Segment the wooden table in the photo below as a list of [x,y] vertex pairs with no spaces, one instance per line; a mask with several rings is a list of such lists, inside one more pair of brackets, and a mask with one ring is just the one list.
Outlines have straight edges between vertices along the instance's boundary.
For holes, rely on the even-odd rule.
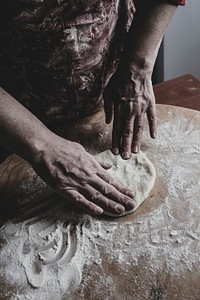
[[[71,299],[93,299],[160,300],[200,300],[199,276],[199,258],[200,240],[199,211],[200,170],[199,165],[200,143],[195,141],[199,138],[200,128],[200,114],[196,111],[182,109],[168,106],[173,105],[200,110],[200,82],[190,74],[185,75],[153,86],[158,104],[166,104],[166,107],[157,106],[160,137],[155,141],[151,141],[148,134],[144,134],[143,149],[155,165],[158,174],[156,183],[149,200],[134,213],[124,218],[114,219],[94,218],[77,220],[73,228],[79,228],[75,232],[71,230],[64,241],[60,252],[54,252],[67,264],[71,261],[75,263],[83,261],[76,254],[84,247],[83,265],[79,265],[84,279],[77,289],[67,291],[62,300]],[[9,284],[0,275],[0,299],[4,300],[17,299],[32,299],[28,296],[20,298],[18,294],[23,293],[23,288],[30,294],[40,292],[39,286],[46,280],[42,272],[32,259],[38,257],[31,254],[29,263],[27,264],[32,249],[26,240],[23,247],[23,238],[22,229],[29,230],[29,225],[23,227],[19,221],[20,236],[10,227],[14,242],[19,237],[20,247],[11,247],[12,238],[8,245],[11,259],[20,252],[22,256],[20,265],[16,264],[16,277],[21,266],[28,267],[25,272],[30,284],[24,279],[24,287],[16,289],[15,285]],[[14,198],[13,194],[22,192],[26,200],[27,186],[37,192],[23,205],[30,210],[32,218],[36,216],[34,200],[40,206],[40,194],[43,198],[43,185],[26,164],[12,164],[11,160],[1,174],[8,172],[9,176],[5,180],[0,197],[8,195],[7,202]],[[108,130],[105,125],[100,126],[104,118],[103,111],[96,120],[91,120],[89,132],[102,131],[96,144],[97,150],[102,143],[101,137],[106,135]],[[46,228],[55,225],[56,207],[50,208],[48,218],[44,223]],[[63,232],[65,236],[73,217],[67,223],[66,205],[64,202],[63,211]],[[35,228],[31,231],[35,244],[43,236],[38,234]],[[59,203],[57,197],[50,194],[53,204]],[[45,298],[41,296],[34,299],[55,299],[45,293]],[[73,263],[70,270],[74,272],[80,270]],[[5,246],[4,240],[0,237],[0,247]],[[29,271],[34,272],[33,280],[29,275]],[[168,191],[168,183],[171,179],[172,185]],[[93,145],[92,135],[88,143]],[[197,189],[197,194],[193,194],[193,187]],[[9,237],[9,225],[5,231]],[[64,277],[65,280],[70,273],[67,272]],[[93,263],[86,264],[87,259]],[[67,252],[70,256],[63,257]],[[193,136],[195,128],[197,135]],[[190,148],[190,138],[193,143]],[[51,260],[49,264],[55,267]],[[48,239],[44,239],[45,243],[48,243]],[[171,134],[174,138],[171,143]],[[44,246],[41,251],[45,252]],[[21,181],[17,182],[19,176]],[[72,260],[74,254],[76,259]],[[176,166],[173,170],[174,162]],[[176,128],[180,129],[177,133]],[[191,174],[186,172],[190,170]]]
[[185,75],[166,81],[158,84],[154,86],[154,90],[156,98],[156,103],[161,104],[173,105],[198,110],[200,110],[200,81],[192,75],[190,74],[185,74]]

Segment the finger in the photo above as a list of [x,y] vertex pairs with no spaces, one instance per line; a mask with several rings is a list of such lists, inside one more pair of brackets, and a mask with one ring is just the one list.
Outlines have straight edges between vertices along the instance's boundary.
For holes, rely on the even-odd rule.
[[120,153],[119,148],[120,150],[121,133],[122,117],[122,106],[117,104],[115,105],[114,114],[113,128],[112,133],[112,151],[114,155],[118,155]]
[[94,188],[88,185],[86,185],[85,184],[84,189],[81,190],[81,193],[86,196],[87,200],[88,199],[102,208],[114,213],[123,213],[125,210],[124,206],[119,204],[114,201],[110,199],[109,199],[101,193]]
[[140,148],[142,136],[144,126],[143,125],[144,117],[143,115],[135,118],[134,127],[133,137],[132,148],[132,152],[134,153],[138,153],[140,150]]
[[133,131],[134,117],[130,120],[128,120],[126,121],[124,131],[122,137],[122,150],[121,148],[122,158],[125,159],[129,159],[131,155],[131,150],[133,138]]
[[101,193],[107,198],[121,204],[122,205],[126,208],[128,209],[132,209],[135,207],[134,196],[133,192],[128,189],[129,188],[123,187],[121,186],[119,182],[118,182],[113,179],[109,183],[107,182],[108,178],[106,178],[106,175],[100,174],[101,177],[97,176],[93,178],[95,179],[91,182],[91,186],[92,186]]
[[98,158],[96,158],[96,159],[101,166],[102,167],[107,170],[111,168],[112,166],[112,164],[110,163],[105,162]]
[[107,172],[98,172],[97,175],[98,176],[106,182],[115,188],[124,195],[128,196],[131,200],[133,200],[135,196],[134,192],[130,189],[127,187],[123,185],[113,178],[113,176],[112,176]]
[[107,124],[111,123],[112,119],[113,111],[113,102],[111,96],[110,98],[110,93],[106,92],[103,94],[104,104],[104,109],[106,120],[106,124]]
[[157,123],[156,114],[155,107],[153,107],[151,106],[147,111],[147,117],[149,125],[150,132],[150,136],[154,139],[156,138],[157,134]]
[[62,191],[62,195],[74,204],[85,210],[89,213],[91,213],[97,215],[98,215],[103,213],[103,209],[94,203],[90,201],[83,195],[78,192],[79,191],[73,190],[68,190],[67,188],[66,192],[64,188]]

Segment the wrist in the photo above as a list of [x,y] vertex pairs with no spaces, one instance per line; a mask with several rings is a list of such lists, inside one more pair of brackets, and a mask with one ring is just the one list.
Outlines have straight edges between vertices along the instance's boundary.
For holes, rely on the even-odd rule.
[[28,146],[27,156],[26,159],[32,164],[30,165],[35,165],[42,161],[48,149],[49,149],[52,142],[55,138],[55,134],[45,127],[45,128],[42,129],[42,132],[38,133],[37,136],[33,136],[30,140]]
[[150,57],[135,56],[130,63],[130,68],[131,74],[136,74],[143,76],[150,76],[152,75],[155,62],[155,59],[151,58],[153,57],[148,58]]
[[150,76],[152,75],[156,57],[154,57],[150,56],[150,57],[143,55],[138,55],[138,54],[133,56],[127,61],[120,63],[119,69],[124,73],[128,73],[141,75]]
[[139,86],[145,82],[143,81],[151,81],[152,74],[153,70],[153,67],[145,65],[141,66],[141,64],[137,63],[133,63],[135,64],[130,64],[129,66],[121,68],[119,66],[118,72],[118,76],[119,84],[126,85],[130,85],[131,81],[133,85],[133,87],[140,85]]

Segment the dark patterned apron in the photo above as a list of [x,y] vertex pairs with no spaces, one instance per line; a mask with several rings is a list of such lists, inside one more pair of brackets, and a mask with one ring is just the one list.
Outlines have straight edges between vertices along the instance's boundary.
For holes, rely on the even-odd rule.
[[134,12],[133,0],[105,0],[101,1],[93,0],[0,0],[0,85],[31,111],[46,124],[61,121],[70,121],[97,111],[102,105],[102,92],[106,83],[115,70],[118,63],[123,46],[126,33],[130,26]]

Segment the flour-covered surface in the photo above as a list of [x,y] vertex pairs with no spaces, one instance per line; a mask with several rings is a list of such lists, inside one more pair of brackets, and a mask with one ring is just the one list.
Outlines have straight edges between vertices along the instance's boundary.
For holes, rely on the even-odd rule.
[[[165,299],[194,300],[200,300],[200,226],[199,222],[200,210],[200,113],[184,109],[161,105],[157,107],[159,122],[159,134],[157,140],[151,140],[145,131],[142,150],[154,164],[157,174],[156,184],[148,199],[133,214],[117,219],[105,217],[95,218],[79,212],[70,212],[65,202],[57,197],[33,172],[24,162],[17,163],[14,158],[5,166],[1,166],[0,198],[3,202],[3,195],[8,202],[14,199],[18,214],[11,219],[6,221],[2,219],[2,225],[0,237],[0,299],[25,300],[33,299],[42,300],[50,300],[107,299],[142,300],[146,299],[159,300]],[[5,176],[5,167],[10,174]]]

